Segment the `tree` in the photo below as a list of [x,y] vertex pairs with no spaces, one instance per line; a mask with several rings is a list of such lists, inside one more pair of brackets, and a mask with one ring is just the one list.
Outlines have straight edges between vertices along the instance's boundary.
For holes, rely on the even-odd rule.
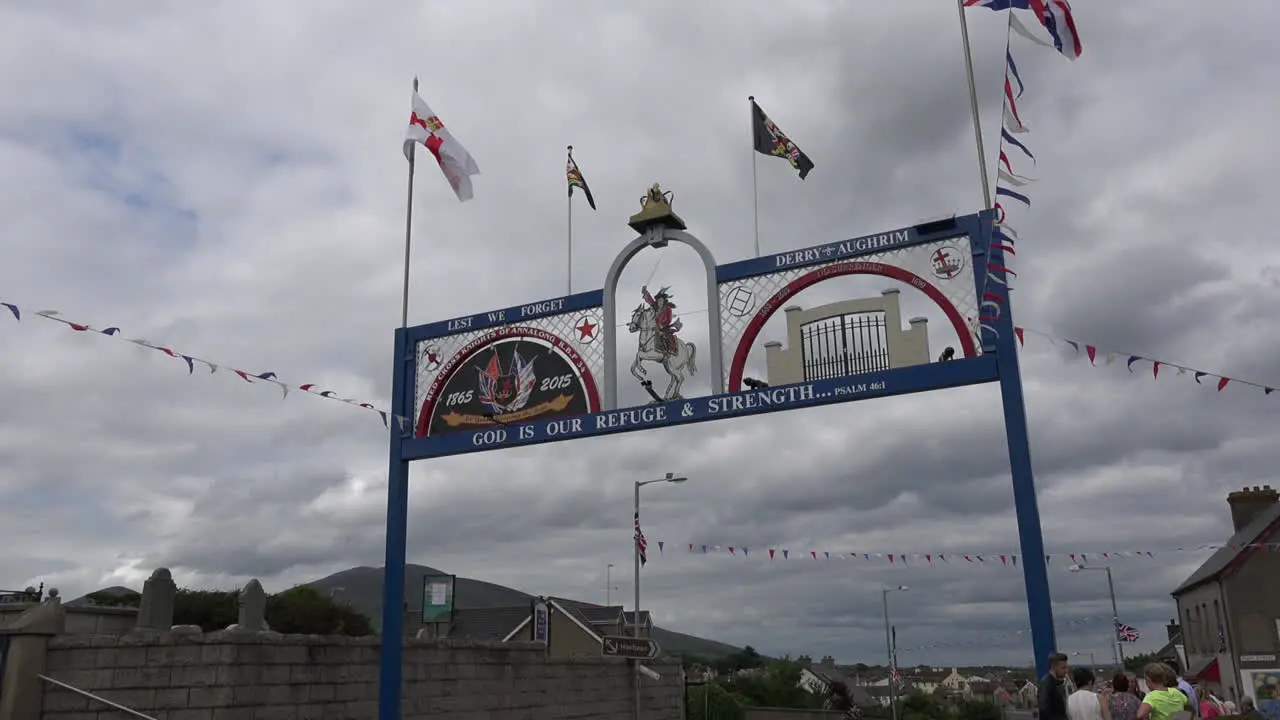
[[[369,619],[348,605],[337,602],[328,595],[312,587],[300,586],[267,597],[265,619],[272,630],[280,633],[361,636],[374,634]],[[176,591],[173,621],[175,625],[197,625],[205,632],[220,631],[239,621],[239,591],[192,590],[183,588]],[[92,593],[85,597],[97,605],[119,607],[138,607],[141,597],[137,594],[120,595]]]
[[859,720],[862,716],[861,708],[856,703],[849,687],[843,681],[833,681],[827,688],[825,703],[825,709],[839,711],[846,720]]
[[952,720],[955,716],[950,709],[935,697],[919,692],[913,692],[900,702],[900,719],[905,720]]
[[686,716],[690,718],[713,718],[717,720],[742,720],[745,716],[745,709],[731,693],[719,684],[712,682],[688,687],[686,691]]
[[955,713],[957,720],[1001,720],[1002,716],[1000,709],[993,703],[970,699],[964,699],[957,705]]
[[799,662],[785,658],[768,663],[756,672],[739,677],[733,678],[733,691],[743,699],[744,704],[753,707],[789,708],[821,708],[824,703],[824,698],[811,693],[800,685],[803,668]]
[[725,675],[732,675],[739,670],[759,668],[765,663],[764,659],[753,647],[748,645],[740,651],[716,660],[714,666],[718,673]]
[[1125,658],[1124,662],[1124,666],[1126,670],[1140,675],[1147,664],[1159,662],[1159,659],[1155,653],[1144,653]]

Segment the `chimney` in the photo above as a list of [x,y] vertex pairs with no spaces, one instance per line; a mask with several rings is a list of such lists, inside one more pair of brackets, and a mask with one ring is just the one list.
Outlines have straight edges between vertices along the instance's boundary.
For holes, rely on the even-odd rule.
[[1170,619],[1169,623],[1166,625],[1167,639],[1172,642],[1182,630],[1176,619]]
[[1235,532],[1239,532],[1253,521],[1257,516],[1266,511],[1280,500],[1280,494],[1269,485],[1265,485],[1261,487],[1255,486],[1251,488],[1247,487],[1229,494],[1227,500],[1230,507]]

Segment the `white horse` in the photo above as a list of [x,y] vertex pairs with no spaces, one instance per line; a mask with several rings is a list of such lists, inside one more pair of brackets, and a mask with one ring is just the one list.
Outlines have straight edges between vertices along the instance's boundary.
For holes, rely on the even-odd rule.
[[[643,362],[660,363],[671,379],[662,399],[666,401],[681,399],[680,389],[686,377],[685,370],[691,375],[696,373],[696,345],[675,337],[676,353],[672,355],[662,352],[658,345],[659,336],[655,310],[645,304],[641,304],[635,310],[627,327],[630,333],[639,333],[637,352],[631,368],[631,374],[647,387],[651,384],[646,378],[647,372],[643,366]],[[678,319],[675,329],[679,330]]]

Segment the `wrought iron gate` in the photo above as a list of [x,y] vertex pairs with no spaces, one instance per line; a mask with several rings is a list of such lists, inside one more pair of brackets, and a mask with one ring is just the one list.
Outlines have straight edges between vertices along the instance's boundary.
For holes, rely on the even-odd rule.
[[806,324],[801,327],[804,375],[806,380],[826,379],[890,369],[890,363],[886,337],[887,329],[884,312],[867,312],[829,317]]

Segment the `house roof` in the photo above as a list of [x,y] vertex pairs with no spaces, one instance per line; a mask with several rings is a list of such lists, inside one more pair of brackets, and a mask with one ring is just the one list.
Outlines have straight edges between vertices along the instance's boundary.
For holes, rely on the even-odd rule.
[[513,630],[528,620],[531,611],[529,606],[455,609],[449,637],[479,640],[491,640],[502,641],[511,634]]
[[[645,609],[640,612],[640,624],[643,628],[644,625],[652,625],[651,613]],[[626,611],[624,614],[624,622],[629,626],[636,624],[634,620],[635,615],[634,611]]]
[[601,640],[601,633],[594,629],[594,623],[584,615],[583,610],[589,608],[601,608],[602,606],[595,605],[558,597],[548,597],[547,601],[553,606],[562,612],[582,629],[597,640]]
[[1197,586],[1216,579],[1242,554],[1255,552],[1257,548],[1243,547],[1257,542],[1262,536],[1275,533],[1280,526],[1280,503],[1274,503],[1238,532],[1233,535],[1178,587],[1171,594],[1175,597]]
[[623,615],[623,611],[621,606],[610,606],[600,607],[579,605],[577,609],[582,615],[586,619],[593,623],[615,623],[620,621]]
[[1169,640],[1166,644],[1156,651],[1155,656],[1158,659],[1169,659],[1167,658],[1179,659],[1176,647],[1183,644],[1183,634],[1179,631],[1174,637]]
[[809,668],[803,670],[813,675],[820,681],[829,688],[832,683],[839,682],[847,688],[855,705],[863,707],[873,705],[874,701],[870,693],[851,678],[840,673]]
[[[568,612],[574,613],[580,621],[593,625],[616,623],[620,621],[629,626],[633,621],[635,611],[625,611],[622,605],[603,606],[557,597],[552,599]],[[643,609],[640,614],[641,625],[653,623],[650,612]]]

